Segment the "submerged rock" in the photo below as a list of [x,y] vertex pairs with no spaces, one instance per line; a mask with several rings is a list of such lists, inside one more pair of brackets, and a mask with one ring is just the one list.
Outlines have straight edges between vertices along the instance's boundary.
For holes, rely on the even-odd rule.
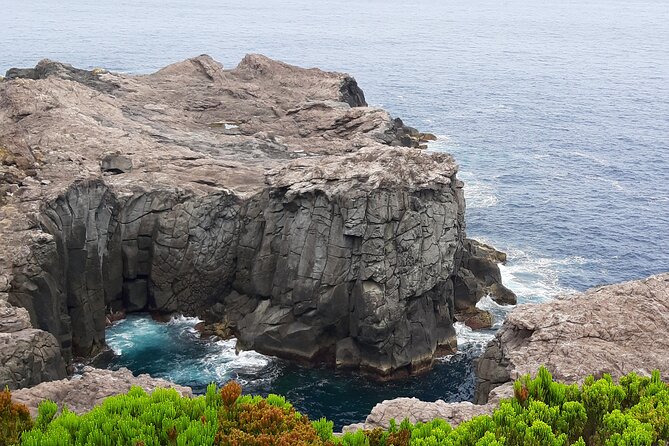
[[463,323],[474,330],[477,330],[492,327],[494,322],[492,314],[488,311],[474,307],[465,311],[455,313],[455,320]]
[[86,367],[81,375],[62,380],[42,383],[34,387],[12,391],[12,399],[27,406],[33,416],[36,416],[39,403],[44,400],[50,400],[56,403],[61,409],[65,406],[71,411],[80,414],[88,412],[108,397],[128,392],[134,386],[142,387],[146,392],[151,392],[157,388],[174,388],[181,396],[192,397],[192,388],[181,386],[162,379],[153,378],[145,374],[135,376],[128,370],[123,368],[115,371]]
[[490,390],[528,373],[535,374],[541,365],[546,366],[556,380],[567,383],[580,382],[590,374],[599,377],[606,373],[616,379],[631,372],[648,375],[656,368],[666,377],[669,373],[669,338],[666,333],[669,321],[669,272],[641,280],[600,287],[545,303],[522,305],[513,310],[478,362],[477,371],[478,381],[476,401],[480,403],[487,401]]
[[[430,368],[434,355],[455,350],[454,312],[470,309],[501,278],[494,264],[499,258],[481,253],[481,246],[465,238],[463,183],[456,178],[457,166],[449,155],[410,148],[429,137],[390,117],[384,110],[367,106],[362,91],[348,75],[299,68],[251,54],[229,71],[208,56],[198,56],[143,77],[85,70],[46,60],[33,69],[10,71],[0,86],[0,145],[4,159],[1,190],[8,192],[0,209],[0,276],[6,285],[4,300],[28,310],[33,328],[49,332],[57,340],[66,363],[74,356],[92,356],[103,349],[107,314],[147,311],[158,317],[176,312],[204,317],[208,325],[223,323],[239,338],[238,347],[311,363],[327,363],[392,378]],[[18,385],[14,377],[0,383]]]

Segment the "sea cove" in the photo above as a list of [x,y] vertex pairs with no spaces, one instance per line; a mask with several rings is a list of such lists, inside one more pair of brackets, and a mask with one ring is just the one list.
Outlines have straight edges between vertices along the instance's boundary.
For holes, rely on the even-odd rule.
[[[119,2],[109,6],[70,0],[57,3],[34,1],[1,5],[0,73],[15,67],[0,84],[0,156],[2,160],[0,316],[1,385],[19,388],[82,373],[84,388],[93,389],[105,377],[84,367],[95,356],[94,366],[150,374],[204,394],[208,383],[237,379],[249,394],[280,393],[311,419],[327,416],[337,428],[367,419],[364,428],[387,427],[390,416],[424,422],[438,416],[454,424],[497,407],[498,395],[509,396],[509,381],[545,365],[560,382],[582,382],[586,375],[666,372],[666,338],[652,330],[665,324],[666,276],[646,277],[669,270],[669,28],[669,6],[662,1],[525,2],[303,2]],[[49,392],[72,404],[58,383],[13,392],[32,410]],[[560,296],[611,283],[620,285],[576,295],[572,305],[551,302]],[[226,339],[199,337],[196,315]],[[530,310],[502,304],[511,291],[523,303],[541,304]],[[457,403],[444,406],[401,400],[375,405],[401,396]],[[591,302],[616,302],[621,309],[599,308]],[[473,409],[464,400],[483,403]]]

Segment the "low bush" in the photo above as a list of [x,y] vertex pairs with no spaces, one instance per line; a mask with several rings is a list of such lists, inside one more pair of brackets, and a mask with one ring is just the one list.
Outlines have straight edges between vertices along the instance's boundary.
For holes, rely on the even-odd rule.
[[590,376],[581,387],[556,383],[545,368],[541,368],[535,378],[526,375],[514,383],[514,398],[502,401],[491,416],[479,416],[454,428],[442,420],[413,424],[405,420],[398,425],[393,420],[388,430],[360,431],[339,436],[333,435],[333,423],[325,419],[310,421],[281,396],[271,395],[266,398],[241,394],[241,387],[233,381],[219,389],[210,384],[205,395],[193,398],[183,398],[173,389],[158,389],[149,395],[140,388],[133,388],[126,394],[109,398],[90,412],[79,416],[65,409],[57,416],[58,406],[45,400],[41,405],[34,426],[25,407],[11,402],[9,392],[0,395],[1,446],[19,444],[27,446],[173,446],[272,446],[508,446],[657,446],[669,444],[669,388],[655,371],[651,377],[641,377],[633,373],[621,378],[617,384],[607,375],[597,381]]
[[0,446],[8,446],[18,444],[21,433],[32,428],[33,424],[28,408],[24,405],[12,402],[10,391],[6,389],[0,392]]

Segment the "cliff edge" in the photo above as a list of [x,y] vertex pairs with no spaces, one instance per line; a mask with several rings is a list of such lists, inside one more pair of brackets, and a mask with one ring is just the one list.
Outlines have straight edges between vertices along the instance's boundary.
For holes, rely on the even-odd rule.
[[669,341],[665,333],[669,324],[669,272],[644,279],[600,287],[560,298],[546,303],[520,305],[512,310],[501,328],[478,360],[475,404],[468,402],[447,403],[443,401],[426,402],[411,398],[399,398],[378,403],[363,423],[347,426],[344,430],[387,428],[391,419],[426,422],[442,417],[454,426],[482,414],[490,415],[500,405],[498,401],[514,397],[513,381],[526,374],[535,375],[541,366],[547,367],[556,381],[569,384],[582,382],[589,374],[599,378],[608,373],[616,380],[632,372],[646,376],[659,369],[663,377],[669,375]]

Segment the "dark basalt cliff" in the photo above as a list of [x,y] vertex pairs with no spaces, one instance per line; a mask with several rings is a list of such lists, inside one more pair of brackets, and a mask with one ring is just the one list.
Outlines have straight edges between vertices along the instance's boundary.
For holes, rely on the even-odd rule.
[[[512,301],[514,296],[501,285],[497,261],[503,260],[501,253],[465,238],[463,185],[456,177],[457,167],[450,155],[423,151],[418,146],[432,135],[421,134],[377,108],[369,107],[355,81],[346,75],[297,68],[253,54],[229,71],[205,55],[179,63],[143,77],[77,69],[45,60],[34,69],[10,70],[0,86],[0,237],[0,303],[8,310],[0,315],[0,385],[14,388],[64,376],[64,365],[75,356],[90,356],[103,349],[106,315],[114,311],[192,314],[226,325],[239,337],[239,347],[311,363],[322,362],[388,377],[412,373],[429,368],[436,353],[455,350],[454,313],[468,313],[485,292]],[[25,308],[41,340],[22,350],[20,358],[2,346],[15,344],[19,331],[2,322],[15,306]],[[5,360],[11,356],[17,365],[8,373]]]

